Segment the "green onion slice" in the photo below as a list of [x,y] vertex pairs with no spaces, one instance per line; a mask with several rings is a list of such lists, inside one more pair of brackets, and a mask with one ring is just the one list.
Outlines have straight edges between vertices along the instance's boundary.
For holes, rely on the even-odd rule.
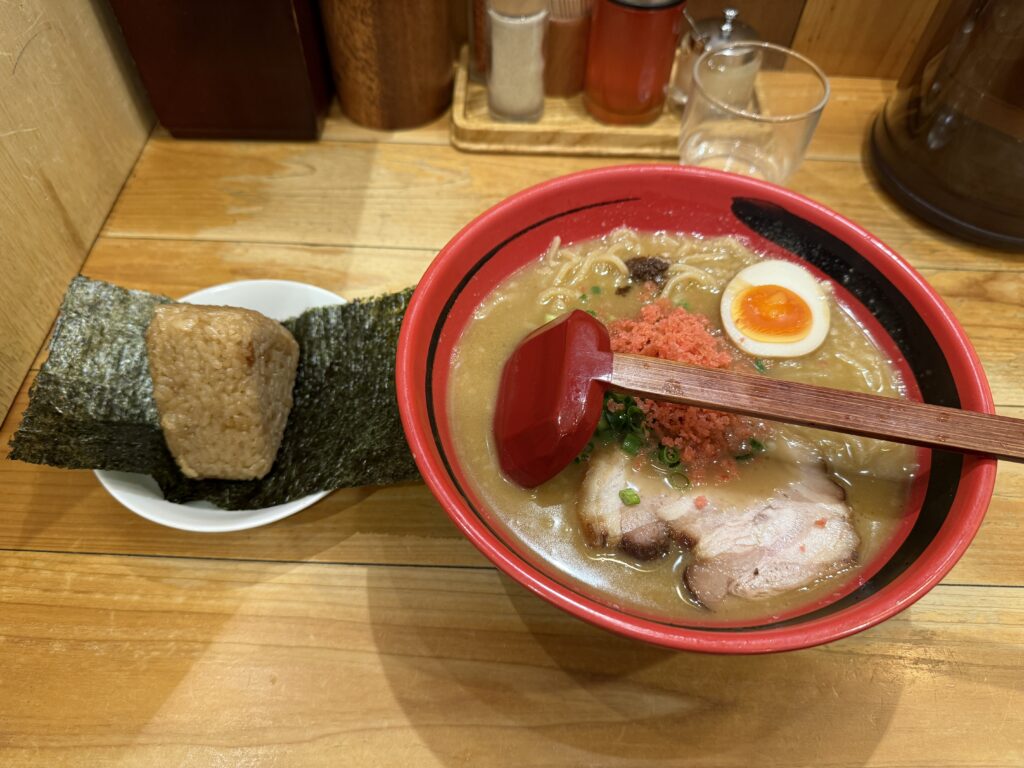
[[639,505],[641,499],[639,494],[634,488],[626,488],[619,491],[619,497],[623,504],[629,506]]
[[642,446],[643,440],[640,436],[634,433],[629,433],[623,439],[622,444],[622,448],[628,455],[636,455]]
[[680,455],[678,450],[671,446],[661,445],[659,448],[657,458],[663,464],[669,467],[674,467],[680,463]]
[[688,490],[691,486],[691,481],[685,473],[679,472],[673,472],[668,477],[669,484],[675,489],[683,491]]

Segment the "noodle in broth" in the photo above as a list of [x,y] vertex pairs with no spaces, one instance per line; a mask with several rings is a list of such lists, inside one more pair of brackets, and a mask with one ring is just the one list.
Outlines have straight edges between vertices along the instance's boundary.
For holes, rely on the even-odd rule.
[[[581,592],[616,607],[627,608],[660,620],[679,621],[710,618],[683,585],[682,573],[693,556],[684,546],[653,560],[640,560],[619,550],[591,547],[585,540],[575,505],[588,463],[575,464],[538,489],[526,490],[504,477],[499,470],[492,438],[494,407],[502,364],[522,338],[541,324],[571,309],[586,309],[606,323],[636,316],[643,305],[658,297],[709,319],[715,334],[722,337],[718,306],[723,287],[738,271],[764,259],[735,238],[705,238],[675,233],[646,233],[620,228],[602,238],[566,245],[556,238],[542,256],[506,279],[479,305],[456,348],[449,387],[449,410],[457,457],[488,516],[488,522],[538,567]],[[899,529],[915,467],[916,451],[906,446],[783,424],[770,424],[773,444],[764,457],[741,467],[735,483],[765,498],[792,478],[793,461],[822,461],[832,480],[844,489],[852,523],[860,540],[855,564],[803,588],[764,600],[730,598],[713,612],[714,621],[768,618],[831,595],[888,544]],[[827,338],[817,350],[803,357],[756,361],[729,344],[735,356],[757,364],[767,376],[895,397],[907,396],[905,385],[896,369],[846,308],[830,296],[832,322]],[[631,280],[629,259],[655,257],[668,264],[660,287]]]

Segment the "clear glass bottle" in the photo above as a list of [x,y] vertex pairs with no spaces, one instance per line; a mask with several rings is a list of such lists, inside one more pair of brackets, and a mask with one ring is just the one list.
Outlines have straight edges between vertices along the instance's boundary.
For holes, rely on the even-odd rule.
[[547,0],[488,0],[488,16],[490,56],[487,80],[489,113],[493,119],[510,121],[535,122],[542,116],[544,107],[544,43],[549,14]]
[[666,90],[682,28],[685,0],[595,0],[591,25],[584,93],[584,103],[589,113],[602,122],[624,124],[649,123],[661,114],[666,95]]

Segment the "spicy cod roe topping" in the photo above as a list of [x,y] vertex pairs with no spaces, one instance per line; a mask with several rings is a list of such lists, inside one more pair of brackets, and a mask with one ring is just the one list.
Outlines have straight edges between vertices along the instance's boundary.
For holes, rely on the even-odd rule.
[[[645,424],[659,444],[678,450],[680,459],[688,466],[693,479],[702,479],[711,467],[716,467],[722,476],[732,476],[736,472],[735,454],[754,437],[756,430],[750,420],[740,416],[689,406],[638,398],[637,405],[645,413]],[[663,299],[644,306],[636,319],[622,319],[611,322],[608,326],[612,351],[638,354],[712,368],[726,369],[734,366],[733,356],[720,339],[713,335],[707,318],[690,312]]]

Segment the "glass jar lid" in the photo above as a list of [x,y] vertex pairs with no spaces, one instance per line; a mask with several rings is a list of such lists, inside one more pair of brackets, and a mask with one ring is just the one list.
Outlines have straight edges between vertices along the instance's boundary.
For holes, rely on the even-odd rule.
[[758,33],[750,25],[738,20],[738,10],[734,8],[725,8],[722,17],[703,19],[695,23],[696,34],[700,37],[705,48],[714,48],[731,43],[756,41],[760,39]]

